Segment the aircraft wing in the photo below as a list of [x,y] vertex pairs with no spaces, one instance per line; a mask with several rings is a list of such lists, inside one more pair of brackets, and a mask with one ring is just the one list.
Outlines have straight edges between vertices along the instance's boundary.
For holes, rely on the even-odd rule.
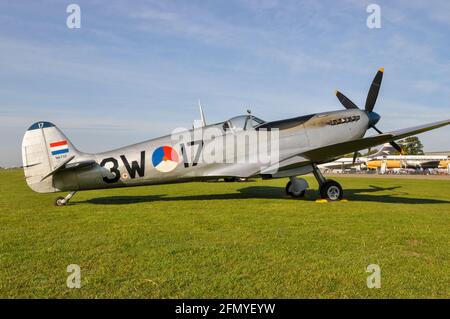
[[357,151],[381,144],[389,141],[394,137],[389,134],[380,134],[380,135],[358,139],[340,143],[328,145],[323,147],[312,149],[301,154],[312,162],[322,162],[331,159],[339,157],[345,154]]
[[321,162],[338,157],[342,155],[371,147],[391,141],[400,139],[438,128],[450,124],[450,120],[444,120],[446,121],[441,121],[418,126],[394,131],[374,136],[362,138],[341,143],[333,144],[318,148],[309,150],[301,154],[299,154],[307,158],[312,162]]
[[427,124],[413,127],[394,131],[385,134],[389,134],[393,135],[393,140],[396,140],[421,133],[441,127],[445,126],[449,124],[450,124],[450,120],[443,120],[445,121],[441,121]]

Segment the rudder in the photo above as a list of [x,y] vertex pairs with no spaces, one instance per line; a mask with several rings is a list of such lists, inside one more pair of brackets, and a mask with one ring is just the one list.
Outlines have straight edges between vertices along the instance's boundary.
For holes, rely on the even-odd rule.
[[59,166],[70,159],[80,156],[80,152],[73,146],[69,140],[54,124],[44,121],[34,123],[29,127],[24,136],[22,143],[22,158],[25,177],[27,183],[32,190],[41,193],[56,192],[60,190],[53,186],[53,177],[43,178]]

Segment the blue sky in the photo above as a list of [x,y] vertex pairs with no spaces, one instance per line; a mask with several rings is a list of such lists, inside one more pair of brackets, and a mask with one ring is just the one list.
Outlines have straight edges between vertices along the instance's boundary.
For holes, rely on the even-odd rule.
[[[254,114],[266,120],[271,120],[343,108],[332,92],[337,88],[363,108],[368,88],[377,68],[385,66],[385,75],[375,110],[383,117],[377,127],[385,131],[450,118],[450,1],[291,1],[287,0],[175,1],[62,1],[0,1],[0,166],[20,165],[20,148],[22,136],[29,125],[37,120],[48,120],[59,126],[80,150],[88,152],[103,151],[169,133],[176,127],[189,127],[194,119],[198,119],[197,100],[201,98],[207,121],[216,122],[243,113],[250,107]],[[450,150],[450,127],[420,135],[426,150]],[[66,6],[76,2],[81,8],[81,29],[68,29],[66,25]],[[381,29],[368,29],[366,6],[376,2],[381,8]]]

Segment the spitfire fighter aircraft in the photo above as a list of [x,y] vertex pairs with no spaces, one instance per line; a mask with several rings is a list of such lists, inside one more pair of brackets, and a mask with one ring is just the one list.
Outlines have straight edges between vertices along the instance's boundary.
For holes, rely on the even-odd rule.
[[[286,188],[286,193],[295,198],[302,197],[309,186],[306,180],[296,177],[312,172],[318,181],[320,197],[334,201],[341,199],[344,191],[338,182],[325,178],[316,165],[333,161],[345,154],[389,142],[396,149],[401,150],[395,140],[401,139],[450,124],[450,120],[446,120],[386,133],[382,132],[375,126],[381,118],[374,110],[384,71],[381,67],[374,78],[368,93],[364,109],[360,109],[349,99],[337,90],[335,94],[346,110],[342,110],[313,114],[269,122],[263,121],[250,114],[234,117],[227,121],[206,126],[201,109],[202,125],[200,129],[213,128],[222,135],[210,138],[204,136],[179,144],[169,135],[102,153],[90,154],[80,152],[54,124],[45,121],[33,123],[25,133],[22,144],[22,154],[25,179],[31,189],[39,193],[58,192],[69,192],[68,196],[56,198],[56,206],[66,205],[77,191],[108,188],[171,183],[222,178],[238,178],[261,177],[265,179],[272,178],[289,178]],[[278,160],[267,164],[223,161],[211,162],[199,160],[209,144],[221,150],[225,137],[233,136],[237,137],[248,132],[273,131],[278,131]],[[363,137],[371,127],[379,134],[373,136]],[[200,128],[194,128],[187,132],[193,134]],[[246,152],[251,154],[253,148],[247,147]],[[187,156],[189,148],[193,156]]]

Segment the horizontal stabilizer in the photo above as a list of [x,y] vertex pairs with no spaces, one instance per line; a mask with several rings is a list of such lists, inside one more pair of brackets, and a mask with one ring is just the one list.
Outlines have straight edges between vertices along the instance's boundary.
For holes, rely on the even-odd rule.
[[96,162],[95,160],[89,160],[71,163],[68,163],[76,156],[73,156],[67,160],[55,169],[42,178],[41,181],[42,181],[58,172],[62,171],[69,170],[77,169],[91,166],[97,163]]
[[47,174],[43,177],[42,176],[41,182],[50,176],[54,175],[57,172],[63,169],[67,163],[71,161],[71,160],[75,158],[75,156],[72,156],[66,160],[58,166],[53,170]]

